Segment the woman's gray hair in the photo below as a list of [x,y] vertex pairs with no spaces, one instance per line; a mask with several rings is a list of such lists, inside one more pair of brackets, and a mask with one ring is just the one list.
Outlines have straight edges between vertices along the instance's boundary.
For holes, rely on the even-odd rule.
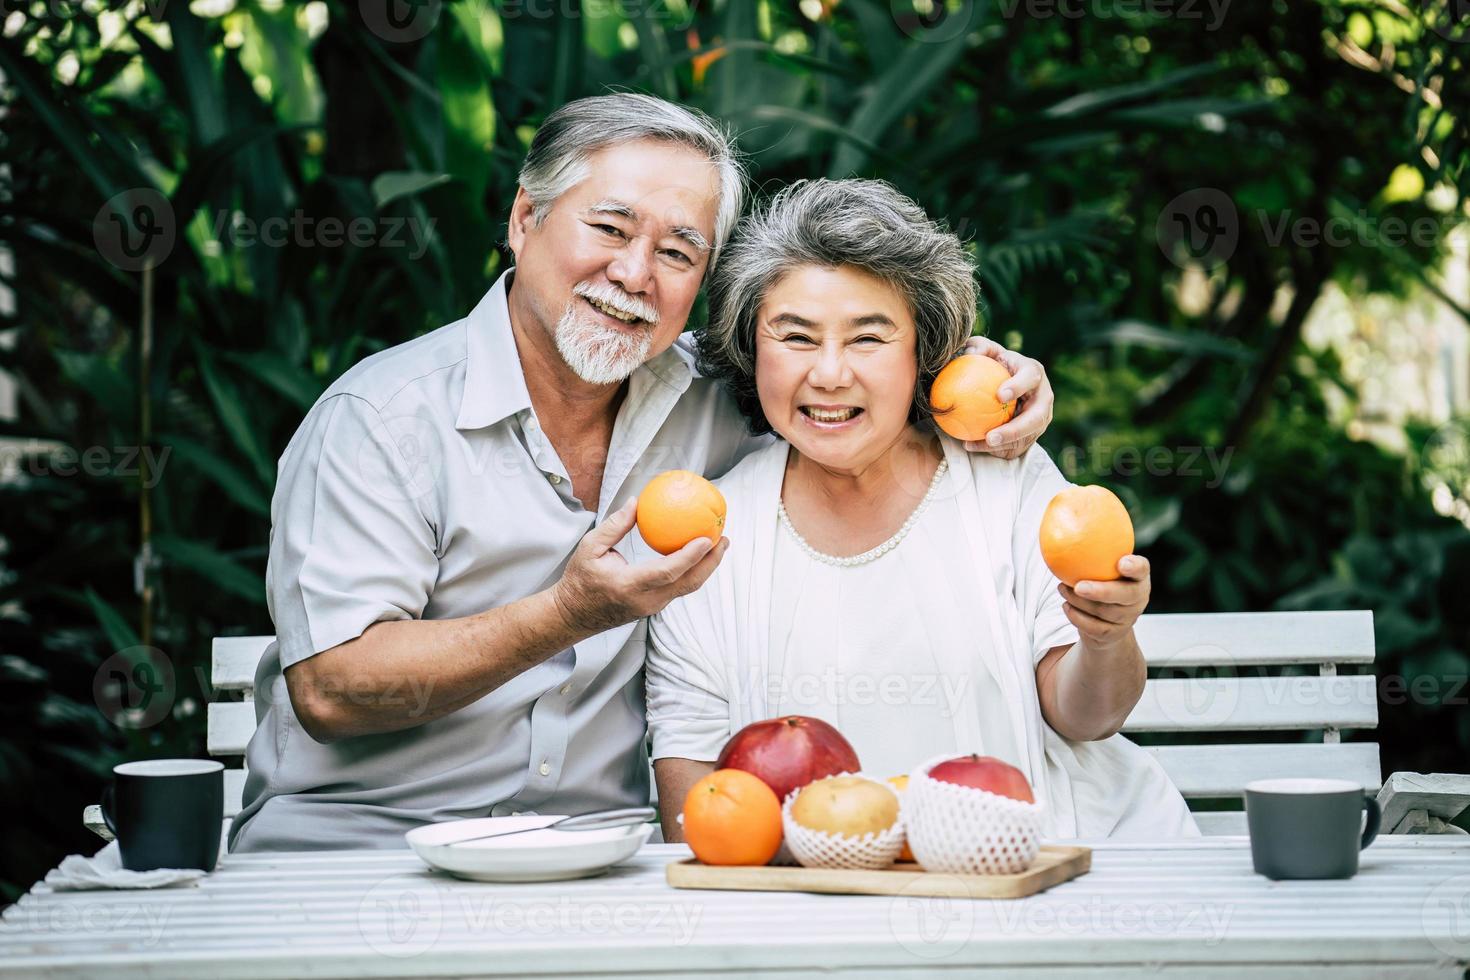
[[539,226],[557,199],[588,176],[588,156],[608,146],[641,140],[654,140],[686,146],[703,154],[717,169],[720,187],[713,242],[706,271],[712,270],[739,217],[745,194],[745,171],[729,134],[705,113],[654,97],[635,93],[616,93],[579,99],[563,105],[546,118],[536,132],[519,175],[519,183],[533,203],[533,221]]
[[741,223],[720,267],[708,285],[709,315],[707,326],[695,329],[700,373],[721,380],[736,400],[755,435],[772,430],[760,406],[755,381],[755,355],[758,312],[769,292],[788,274],[801,266],[854,267],[892,284],[906,300],[916,325],[918,378],[910,415],[911,424],[934,416],[927,392],[935,376],[963,347],[974,329],[977,293],[972,260],[958,238],[928,217],[921,207],[885,181],[860,179],[831,180],[801,180],[781,190],[764,208],[757,209]]

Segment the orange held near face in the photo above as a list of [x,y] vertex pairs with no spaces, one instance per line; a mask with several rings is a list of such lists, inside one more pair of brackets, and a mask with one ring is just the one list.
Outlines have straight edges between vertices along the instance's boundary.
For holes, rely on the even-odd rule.
[[1040,546],[1043,559],[1058,579],[1072,587],[1080,581],[1111,581],[1119,578],[1118,562],[1133,552],[1135,543],[1133,526],[1126,508],[1116,495],[1103,486],[1071,486],[1056,494],[1045,509],[1040,527]]
[[1016,401],[1002,402],[998,396],[998,390],[1010,377],[1009,371],[999,362],[987,356],[968,354],[954,359],[940,371],[931,386],[930,401],[935,411],[935,422],[944,431],[956,439],[981,440],[993,429],[1009,420],[1015,412]]
[[637,523],[640,533],[649,546],[663,555],[672,554],[700,536],[707,537],[717,545],[723,531],[726,513],[726,501],[718,489],[704,477],[687,470],[671,470],[658,475],[647,484],[637,499]]
[[708,865],[765,865],[776,855],[782,840],[781,808],[773,791],[757,777],[741,770],[719,769],[697,781],[686,796],[683,812],[683,829],[687,842],[699,860]]

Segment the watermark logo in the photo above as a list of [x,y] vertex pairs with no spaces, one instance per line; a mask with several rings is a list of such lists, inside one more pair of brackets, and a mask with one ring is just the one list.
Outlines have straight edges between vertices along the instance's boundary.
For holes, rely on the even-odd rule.
[[117,268],[133,272],[160,265],[172,251],[176,238],[177,229],[173,210],[168,200],[159,192],[150,188],[130,188],[115,195],[104,203],[93,219],[94,244],[100,254]]
[[380,881],[364,896],[359,905],[357,920],[359,932],[370,948],[381,955],[398,958],[409,958],[426,952],[436,943],[443,929],[444,905],[443,886],[420,874],[402,874]]
[[942,43],[953,39],[968,30],[974,17],[974,8],[971,3],[940,0],[890,0],[890,10],[895,23],[905,35],[922,43]]
[[442,0],[359,0],[359,10],[364,24],[375,36],[390,43],[411,43],[421,40],[431,33],[437,24],[442,10]]
[[103,661],[94,675],[93,688],[94,700],[102,714],[113,724],[125,729],[142,729],[156,724],[166,716],[173,706],[176,694],[175,674],[172,662],[162,651],[150,646],[135,646],[119,651]]
[[357,456],[358,472],[373,493],[390,500],[415,500],[430,492],[439,481],[445,465],[444,449],[439,432],[433,422],[419,416],[405,415],[387,419],[373,426],[360,444]]
[[1232,199],[1223,191],[1216,188],[1196,188],[1176,196],[1161,211],[1156,222],[1156,238],[1166,258],[1182,267],[1192,264],[1201,264],[1212,268],[1228,261],[1233,255],[1238,244],[1240,231],[1238,212]]
[[1235,716],[1241,692],[1241,684],[1233,669],[1234,659],[1229,650],[1216,645],[1204,644],[1187,647],[1156,664],[1166,669],[1173,665],[1207,663],[1208,667],[1197,669],[1192,677],[1174,680],[1152,680],[1144,697],[1152,699],[1163,724],[1153,727],[1187,731],[1213,729],[1225,725]]
[[1421,923],[1425,934],[1435,948],[1453,960],[1470,960],[1470,874],[1454,876],[1436,885],[1427,896],[1421,908]]
[[[900,889],[890,903],[888,911],[890,931],[900,945],[915,956],[932,960],[947,958],[960,951],[970,940],[974,933],[977,903],[968,896],[968,891],[963,882],[953,876],[929,874]],[[938,886],[960,897],[940,896],[919,893],[933,890]]]
[[1470,492],[1470,430],[1464,423],[1449,423],[1439,428],[1426,439],[1420,456],[1423,469],[1443,478],[1462,494]]
[[1470,40],[1470,0],[1421,0],[1420,6],[1422,21],[1437,35],[1453,43],[1464,43]]

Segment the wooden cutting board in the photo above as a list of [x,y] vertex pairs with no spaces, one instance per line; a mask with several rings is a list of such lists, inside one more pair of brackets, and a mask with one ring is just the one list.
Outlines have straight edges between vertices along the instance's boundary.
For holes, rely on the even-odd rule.
[[903,863],[884,870],[819,869],[790,866],[710,866],[693,859],[671,863],[666,868],[666,882],[676,888],[729,890],[794,891],[841,894],[929,896],[986,899],[1016,899],[1034,894],[1090,871],[1091,851],[1088,847],[1044,845],[1028,871],[1007,875],[957,875],[924,872],[917,864]]

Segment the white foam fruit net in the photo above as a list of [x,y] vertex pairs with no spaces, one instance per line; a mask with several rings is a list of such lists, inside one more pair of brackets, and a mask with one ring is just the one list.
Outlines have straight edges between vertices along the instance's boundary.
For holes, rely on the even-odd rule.
[[974,788],[956,785],[929,778],[928,771],[950,755],[928,761],[912,772],[906,793],[905,824],[908,842],[918,864],[927,871],[955,874],[1014,874],[1028,869],[1038,854],[1044,807]]
[[890,828],[856,837],[807,828],[796,822],[791,815],[792,805],[800,789],[790,793],[782,805],[783,845],[802,866],[814,868],[843,869],[885,869],[892,865],[900,853],[905,842],[903,797],[884,781],[858,774],[844,773],[840,775],[860,775],[894,792],[900,803],[899,816]]

